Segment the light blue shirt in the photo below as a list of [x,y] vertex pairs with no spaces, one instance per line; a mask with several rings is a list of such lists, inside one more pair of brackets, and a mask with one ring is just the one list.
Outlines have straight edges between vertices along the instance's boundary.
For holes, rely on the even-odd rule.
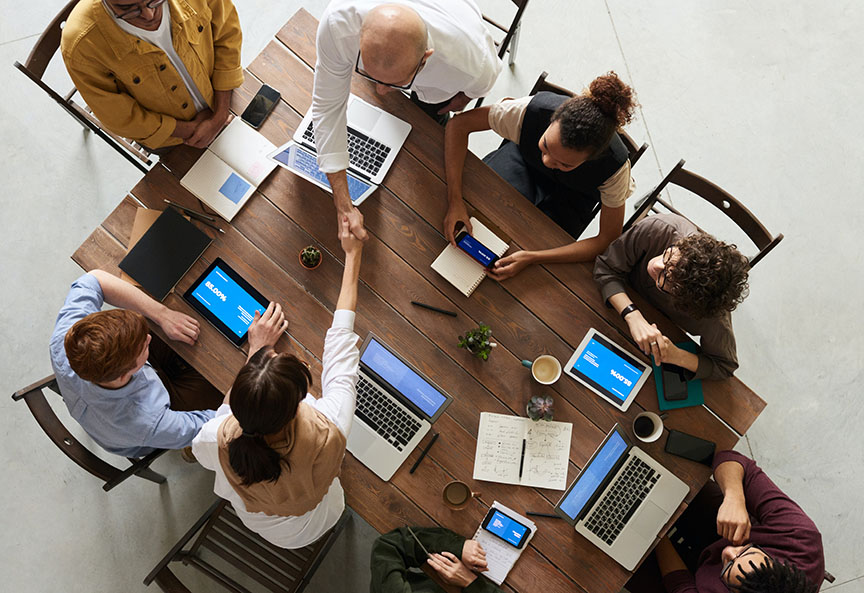
[[76,419],[93,440],[108,452],[127,457],[141,457],[157,449],[178,449],[191,445],[193,439],[202,426],[215,415],[213,410],[185,412],[171,410],[169,394],[153,368],[147,363],[135,373],[126,385],[117,389],[107,389],[79,378],[71,368],[65,351],[64,340],[68,331],[76,322],[90,314],[101,310],[104,300],[101,286],[94,276],[85,274],[74,282],[58,315],[50,344],[51,361],[62,396],[71,416]]

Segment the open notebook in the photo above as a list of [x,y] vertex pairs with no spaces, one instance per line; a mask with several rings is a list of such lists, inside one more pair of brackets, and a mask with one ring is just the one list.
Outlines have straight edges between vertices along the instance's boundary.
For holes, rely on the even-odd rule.
[[192,193],[227,221],[232,220],[256,189],[277,165],[266,156],[277,148],[263,136],[238,118],[234,118],[213,142],[181,180],[181,185]]
[[[485,268],[479,263],[460,249],[448,243],[445,249],[432,263],[431,267],[463,293],[468,298],[485,277]],[[472,216],[470,220],[473,230],[472,235],[500,258],[508,249],[508,244],[497,236],[488,227]]]

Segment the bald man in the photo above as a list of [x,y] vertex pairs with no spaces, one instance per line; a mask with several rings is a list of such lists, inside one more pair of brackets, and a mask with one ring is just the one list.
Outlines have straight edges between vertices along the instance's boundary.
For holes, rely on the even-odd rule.
[[349,163],[347,147],[346,112],[352,74],[356,73],[373,81],[379,94],[410,90],[412,97],[427,113],[444,115],[463,109],[471,99],[483,96],[491,89],[502,67],[492,39],[483,23],[481,12],[473,0],[333,0],[322,15],[317,34],[317,55],[312,108],[319,167],[327,176],[333,191],[338,223],[342,216],[348,216],[352,232],[359,238],[366,239],[362,214],[351,204],[345,171]]

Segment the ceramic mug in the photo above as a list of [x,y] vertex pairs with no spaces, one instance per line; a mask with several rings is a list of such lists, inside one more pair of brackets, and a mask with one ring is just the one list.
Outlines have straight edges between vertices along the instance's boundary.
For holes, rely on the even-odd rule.
[[637,439],[646,443],[650,443],[659,439],[663,432],[663,423],[662,418],[655,413],[649,411],[645,411],[637,415],[633,423],[633,432]]
[[531,369],[533,378],[539,383],[545,385],[549,385],[553,384],[560,378],[562,371],[562,367],[559,361],[553,356],[546,354],[536,357],[533,362],[526,360],[521,361],[522,365]]
[[450,481],[444,488],[442,492],[442,498],[446,506],[454,510],[461,510],[467,505],[472,498],[480,496],[480,493],[472,492],[468,484],[460,481]]

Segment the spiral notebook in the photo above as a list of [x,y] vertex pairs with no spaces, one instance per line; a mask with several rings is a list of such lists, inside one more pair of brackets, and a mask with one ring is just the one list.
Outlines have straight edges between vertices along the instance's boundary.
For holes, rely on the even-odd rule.
[[505,515],[516,520],[529,528],[529,533],[524,545],[520,548],[514,547],[483,529],[482,525],[478,527],[472,539],[480,543],[486,553],[487,570],[481,573],[490,580],[500,586],[503,582],[537,531],[537,526],[533,521],[510,509],[498,501],[494,501],[492,507],[500,511]]
[[[470,256],[458,248],[448,243],[445,249],[434,261],[431,265],[433,269],[463,293],[466,297],[470,297],[473,292],[486,276],[484,267]],[[508,243],[501,239],[485,225],[474,217],[469,217],[473,229],[472,236],[498,256],[502,256],[508,249]]]

